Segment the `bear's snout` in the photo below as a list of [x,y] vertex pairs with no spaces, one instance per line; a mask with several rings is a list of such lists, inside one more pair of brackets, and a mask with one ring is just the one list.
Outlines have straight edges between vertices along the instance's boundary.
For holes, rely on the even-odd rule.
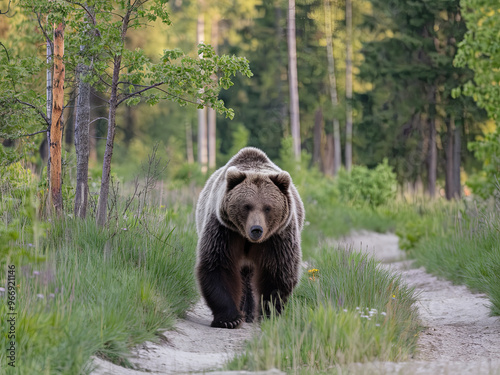
[[250,238],[255,241],[259,240],[262,236],[263,232],[263,228],[259,225],[255,225],[250,228]]

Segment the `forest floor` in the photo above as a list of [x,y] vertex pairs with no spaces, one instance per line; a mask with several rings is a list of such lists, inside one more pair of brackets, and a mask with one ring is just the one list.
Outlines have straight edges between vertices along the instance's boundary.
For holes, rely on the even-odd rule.
[[[464,286],[458,286],[429,274],[422,268],[412,268],[412,261],[404,260],[404,254],[398,247],[398,237],[392,234],[381,234],[370,232],[357,232],[336,242],[342,246],[361,250],[370,254],[382,262],[380,266],[400,274],[403,281],[415,289],[418,299],[417,304],[423,328],[419,339],[417,352],[412,360],[405,362],[380,362],[350,365],[343,373],[356,374],[500,374],[500,318],[489,316],[488,300],[484,294],[473,293]],[[211,311],[200,301],[187,314],[186,318],[179,321],[174,331],[164,332],[165,339],[158,344],[147,342],[136,348],[130,361],[138,370],[126,369],[98,358],[94,359],[95,370],[92,375],[135,375],[147,373],[166,374],[188,374],[209,372],[219,368],[236,353],[242,350],[246,341],[259,330],[258,325],[244,325],[239,329],[233,330],[210,328]],[[281,374],[277,369],[253,374]],[[211,374],[245,374],[249,372],[216,372]]]

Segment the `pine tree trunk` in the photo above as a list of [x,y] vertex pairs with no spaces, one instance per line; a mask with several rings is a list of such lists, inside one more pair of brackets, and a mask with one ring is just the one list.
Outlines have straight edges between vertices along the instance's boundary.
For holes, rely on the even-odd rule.
[[[216,165],[216,111],[212,108],[208,108],[208,167],[211,169],[215,169]],[[215,53],[218,53],[218,18],[214,17],[212,21],[211,30],[211,44],[215,51]],[[213,78],[215,81],[218,77],[214,74]]]
[[83,80],[90,73],[90,67],[80,63],[77,67],[78,91],[78,95],[76,109],[75,134],[75,148],[77,160],[76,183],[75,198],[74,213],[75,217],[85,218],[86,214],[88,195],[88,177],[89,155],[89,148],[90,144],[89,139],[90,107],[90,85]]
[[64,53],[64,26],[61,22],[54,30],[54,65],[53,88],[53,96],[52,117],[50,135],[50,180],[50,190],[51,204],[56,214],[62,214],[62,201],[61,180],[62,176],[61,172],[62,130],[62,116],[64,101],[64,90],[65,68],[63,59]]
[[351,0],[346,0],[345,6],[346,8],[346,130],[345,153],[345,166],[347,171],[350,171],[352,164],[352,134],[353,130],[352,115],[352,4]]
[[454,123],[453,116],[449,116],[446,120],[447,130],[447,141],[445,155],[446,153],[446,163],[445,186],[445,192],[447,200],[451,200],[454,196],[454,160],[454,131],[453,127]]
[[313,152],[312,163],[316,166],[321,167],[321,138],[323,130],[323,113],[321,107],[316,110],[315,117],[314,129],[313,144]]
[[111,162],[113,151],[115,133],[117,101],[117,95],[119,76],[121,65],[121,55],[114,55],[113,73],[109,103],[108,130],[107,135],[105,152],[104,156],[100,191],[97,210],[97,216],[96,221],[98,225],[103,226],[106,224],[107,218],[107,202],[109,193],[110,177]]
[[461,189],[462,191],[461,182],[461,175],[460,171],[461,167],[461,128],[455,125],[454,128],[454,144],[453,171],[453,175],[454,179],[453,186],[454,186],[453,193],[454,197],[458,199],[461,197]]
[[[336,79],[335,72],[335,61],[333,53],[332,25],[330,0],[324,0],[325,16],[325,27],[328,68],[330,97],[334,110],[338,105],[338,100]],[[332,170],[325,168],[324,173],[336,175],[340,169],[341,165],[341,152],[340,131],[340,127],[338,118],[334,116],[333,123],[333,157]]]
[[296,161],[300,161],[301,146],[300,129],[299,106],[298,83],[297,66],[296,43],[295,11],[295,0],[289,0],[288,5],[288,26],[287,30],[288,48],[289,63],[288,67],[289,79],[290,101],[290,114],[291,132],[293,144],[293,151]]
[[[197,110],[198,118],[198,162],[201,168],[202,173],[207,173],[208,157],[208,141],[207,116],[207,111],[205,107]],[[203,1],[200,1],[200,8],[198,16],[197,27],[197,40],[198,44],[204,42],[204,10]]]

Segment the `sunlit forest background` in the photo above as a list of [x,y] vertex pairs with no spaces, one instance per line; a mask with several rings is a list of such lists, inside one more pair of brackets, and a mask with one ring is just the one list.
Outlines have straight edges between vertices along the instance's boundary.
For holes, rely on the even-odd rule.
[[[402,189],[450,197],[462,195],[465,182],[479,188],[483,163],[495,163],[475,142],[496,130],[493,113],[486,114],[487,104],[472,90],[466,91],[462,87],[475,78],[467,58],[484,59],[494,58],[486,45],[483,52],[469,40],[481,34],[469,30],[472,22],[487,29],[499,17],[493,1],[404,1],[298,1],[294,5],[300,129],[300,149],[310,156],[310,165],[317,165],[326,176],[336,174],[335,164],[346,166],[346,145],[351,143],[351,137],[346,137],[346,123],[352,118],[352,164],[373,168],[384,160],[393,168]],[[112,170],[123,179],[132,179],[154,144],[159,143],[158,153],[170,163],[166,171],[169,180],[186,180],[209,163],[211,169],[222,165],[240,148],[247,145],[261,148],[273,159],[278,158],[285,139],[292,136],[290,127],[289,60],[287,39],[289,4],[284,1],[177,1],[168,2],[169,25],[160,20],[144,22],[127,33],[125,50],[140,50],[153,62],[158,62],[164,49],[179,49],[196,58],[198,42],[202,41],[213,46],[217,53],[247,57],[253,77],[236,74],[233,86],[218,95],[234,112],[234,119],[197,110],[196,105],[181,106],[170,100],[160,100],[155,106],[140,100],[119,107],[116,116],[116,135]],[[2,2],[1,28],[2,87],[1,128],[3,164],[25,155],[40,173],[47,156],[46,147],[42,146],[45,135],[24,136],[44,129],[43,121],[36,112],[44,109],[45,87],[45,31],[52,32],[47,9],[34,9],[43,2]],[[91,88],[90,149],[90,182],[98,182],[106,140],[109,94],[97,86]],[[65,174],[74,174],[74,131],[78,90],[74,71],[78,56],[66,47],[67,61],[63,121]],[[215,122],[215,163],[204,160],[198,132],[206,121]],[[498,60],[485,68],[491,76],[490,87],[498,90]],[[66,39],[72,38],[71,26],[80,20],[66,8],[67,18],[75,17],[66,27]],[[19,101],[34,103],[37,109],[20,105]],[[465,22],[470,11],[482,13],[470,17],[470,23]],[[353,9],[346,23],[346,5]],[[16,109],[11,101],[14,97],[19,98]],[[28,101],[27,92],[37,100]],[[464,52],[457,57],[460,45]],[[468,35],[470,46],[463,40]]]

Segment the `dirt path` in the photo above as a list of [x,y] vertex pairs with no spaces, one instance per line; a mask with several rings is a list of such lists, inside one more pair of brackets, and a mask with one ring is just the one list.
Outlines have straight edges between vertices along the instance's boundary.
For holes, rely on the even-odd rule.
[[[471,293],[465,286],[457,286],[426,273],[423,268],[417,269],[411,268],[411,261],[405,261],[403,252],[398,249],[398,240],[395,235],[360,232],[338,241],[340,245],[367,252],[382,262],[382,266],[399,273],[407,284],[414,287],[418,295],[418,306],[422,324],[425,328],[419,339],[419,351],[412,361],[399,363],[385,362],[358,364],[349,367],[344,373],[365,374],[500,374],[500,318],[489,317],[488,301],[485,295]],[[187,315],[186,319],[179,321],[175,331],[164,332],[167,341],[159,344],[145,343],[137,349],[131,361],[138,370],[126,369],[96,358],[94,362],[97,368],[92,375],[135,375],[147,373],[160,374],[187,374],[208,372],[220,368],[226,360],[242,349],[245,341],[258,331],[258,325],[244,325],[241,329],[233,330],[218,329],[209,327],[212,316],[209,310],[201,301]],[[279,371],[260,372],[260,374],[280,374]],[[242,375],[247,372],[235,372]],[[212,374],[228,374],[222,372]]]
[[418,296],[418,307],[422,324],[425,328],[419,339],[419,349],[413,361],[402,363],[379,363],[357,366],[356,373],[411,374],[500,374],[500,318],[490,317],[488,306],[489,302],[485,295],[470,292],[466,287],[454,285],[448,281],[437,278],[425,272],[424,268],[415,269],[411,267],[411,261],[404,261],[404,253],[398,249],[397,237],[392,234],[380,234],[369,232],[358,232],[338,242],[368,253],[383,262],[382,266],[401,274],[403,280],[410,286],[414,287]]

